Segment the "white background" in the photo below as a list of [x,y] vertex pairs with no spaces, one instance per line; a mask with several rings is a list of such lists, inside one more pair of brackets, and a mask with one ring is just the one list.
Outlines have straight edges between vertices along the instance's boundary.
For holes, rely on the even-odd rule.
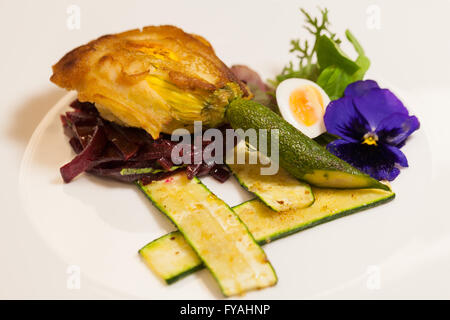
[[[82,278],[82,290],[66,290],[66,264],[46,246],[29,222],[20,203],[18,189],[19,168],[24,150],[34,129],[46,113],[66,92],[48,82],[52,65],[65,53],[75,47],[101,35],[153,24],[173,24],[181,27],[187,31],[204,35],[213,45],[217,54],[226,64],[246,63],[266,77],[274,76],[290,58],[288,52],[290,39],[306,36],[298,9],[301,5],[313,12],[318,3],[330,8],[333,29],[342,35],[347,26],[359,38],[372,62],[371,71],[397,88],[417,105],[410,106],[419,117],[430,146],[432,183],[424,185],[417,181],[417,188],[432,189],[431,196],[416,200],[429,205],[428,212],[423,212],[423,224],[442,232],[447,226],[427,218],[430,211],[449,216],[448,199],[450,128],[450,42],[447,34],[450,29],[450,1],[442,0],[414,1],[277,1],[271,0],[249,1],[173,1],[14,1],[1,0],[0,5],[0,148],[0,188],[0,298],[116,298],[122,296]],[[450,264],[450,243],[437,240],[440,250],[410,277],[410,285],[399,288],[391,297],[450,298],[450,289],[448,271]],[[67,28],[67,9],[72,3],[81,7],[81,27],[78,31]],[[367,27],[367,8],[371,5],[378,5],[381,11],[380,30]],[[420,249],[431,253],[436,247],[431,246]]]

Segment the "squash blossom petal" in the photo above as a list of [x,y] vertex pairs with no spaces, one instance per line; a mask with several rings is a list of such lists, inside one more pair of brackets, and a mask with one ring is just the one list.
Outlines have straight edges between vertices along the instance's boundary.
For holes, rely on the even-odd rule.
[[404,146],[408,137],[421,126],[416,116],[410,116],[408,110],[398,98],[388,89],[381,89],[374,80],[364,80],[350,84],[346,89],[343,97],[330,103],[326,110],[324,118],[325,125],[329,133],[341,137],[327,145],[327,150],[376,179],[392,181],[400,174],[399,167],[408,167],[408,162],[406,157],[400,149]]

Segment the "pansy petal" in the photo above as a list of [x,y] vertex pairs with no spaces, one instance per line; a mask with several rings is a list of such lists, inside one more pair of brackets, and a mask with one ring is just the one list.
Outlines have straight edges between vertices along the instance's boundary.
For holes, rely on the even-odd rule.
[[354,97],[353,100],[355,107],[363,116],[370,125],[371,131],[375,131],[382,120],[394,113],[399,113],[408,115],[408,111],[400,100],[388,89],[372,89],[363,95],[358,97]]
[[357,81],[348,85],[345,90],[344,95],[344,96],[353,97],[357,97],[365,94],[370,90],[375,88],[379,88],[379,87],[376,81],[372,80],[365,80],[363,81]]
[[399,147],[403,146],[407,138],[415,131],[419,129],[420,125],[419,121],[416,116],[411,116],[400,113],[396,113],[389,116],[381,121],[377,128],[377,134],[380,140],[390,145]]
[[330,103],[326,109],[324,117],[324,121],[327,131],[332,134],[339,136],[348,141],[356,142],[361,140],[364,135],[370,128],[364,118],[358,113],[353,104],[352,98],[348,97],[343,97]]
[[395,158],[395,163],[398,164],[403,167],[408,167],[408,161],[406,157],[402,151],[396,147],[387,145],[382,146],[387,149]]
[[399,149],[393,150],[382,145],[376,146],[357,143],[353,143],[342,140],[337,140],[330,143],[326,148],[333,154],[374,178],[378,180],[387,180],[391,181],[395,179],[400,172],[398,168],[396,168],[396,163],[401,162],[405,164],[406,159]]
[[[351,144],[353,143],[342,139],[338,139],[329,143],[327,146],[328,151],[332,152],[331,151],[331,149],[336,149],[337,153],[338,152],[338,148],[341,146],[349,144]],[[333,152],[336,156],[338,156],[337,154]]]
[[400,170],[396,167],[389,166],[387,167],[382,167],[378,168],[377,175],[379,178],[379,180],[383,180],[392,181],[400,174]]
[[359,144],[359,143],[350,142],[342,139],[338,139],[338,140],[333,141],[326,146],[327,150],[339,158],[353,165],[354,165],[355,161],[353,161],[353,156],[358,154],[358,150],[356,149]]

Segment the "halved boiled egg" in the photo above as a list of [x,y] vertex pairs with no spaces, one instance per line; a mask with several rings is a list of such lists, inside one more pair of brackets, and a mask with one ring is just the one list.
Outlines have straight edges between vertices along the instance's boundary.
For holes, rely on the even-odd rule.
[[278,86],[276,92],[276,98],[279,109],[284,119],[310,138],[314,138],[326,131],[323,119],[326,108],[330,101],[329,97],[321,87],[312,81],[306,79],[294,78],[282,81]]

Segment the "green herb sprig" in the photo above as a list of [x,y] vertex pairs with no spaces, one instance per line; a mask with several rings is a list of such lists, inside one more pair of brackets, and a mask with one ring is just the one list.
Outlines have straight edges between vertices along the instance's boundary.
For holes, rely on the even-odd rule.
[[313,18],[307,11],[302,8],[300,10],[305,19],[305,25],[302,27],[315,37],[314,45],[310,45],[308,40],[293,39],[290,43],[291,45],[290,53],[297,53],[298,62],[294,65],[294,61],[291,61],[285,66],[280,74],[276,76],[276,80],[271,80],[270,83],[275,87],[282,81],[289,78],[304,78],[316,81],[319,75],[319,70],[316,57],[317,41],[323,34],[327,35],[334,41],[340,45],[341,40],[337,38],[336,33],[334,33],[329,29],[330,23],[328,17],[328,9],[323,9],[319,8],[321,14],[321,18]]

